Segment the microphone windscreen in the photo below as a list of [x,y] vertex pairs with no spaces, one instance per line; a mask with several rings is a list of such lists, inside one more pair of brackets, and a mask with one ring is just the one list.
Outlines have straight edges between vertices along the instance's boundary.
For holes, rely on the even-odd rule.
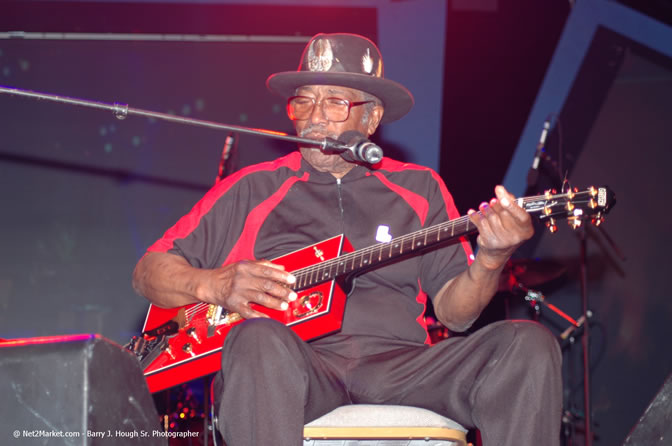
[[338,141],[346,145],[354,145],[362,141],[367,140],[366,136],[362,133],[356,130],[349,130],[344,132],[338,137]]

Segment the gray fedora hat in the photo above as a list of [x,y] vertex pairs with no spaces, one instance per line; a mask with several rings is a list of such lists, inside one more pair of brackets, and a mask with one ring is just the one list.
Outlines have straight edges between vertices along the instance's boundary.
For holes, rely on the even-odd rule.
[[340,34],[318,34],[311,38],[304,50],[298,70],[273,74],[266,81],[267,87],[272,91],[288,98],[294,95],[297,88],[304,85],[338,85],[363,91],[374,95],[383,102],[384,108],[383,123],[398,120],[410,111],[414,103],[413,95],[402,85],[394,81],[384,78],[383,60],[380,51],[374,43],[365,37],[353,34],[338,33]]

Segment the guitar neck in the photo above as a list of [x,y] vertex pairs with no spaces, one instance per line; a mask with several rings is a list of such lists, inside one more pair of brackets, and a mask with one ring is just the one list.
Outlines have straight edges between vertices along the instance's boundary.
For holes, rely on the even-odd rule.
[[[475,225],[471,222],[470,217],[465,215],[452,220],[428,227],[393,239],[388,242],[374,245],[291,272],[298,278],[294,289],[300,290],[346,275],[350,275],[385,264],[405,256],[410,256],[431,248],[446,244],[478,231]],[[577,191],[554,195],[548,194],[518,198],[515,202],[530,214],[539,214],[539,219],[568,218],[576,207],[595,209],[599,207],[597,215],[607,210],[613,199],[607,196],[607,190],[603,188],[597,189],[592,187],[582,192]],[[481,211],[476,212],[481,215]]]

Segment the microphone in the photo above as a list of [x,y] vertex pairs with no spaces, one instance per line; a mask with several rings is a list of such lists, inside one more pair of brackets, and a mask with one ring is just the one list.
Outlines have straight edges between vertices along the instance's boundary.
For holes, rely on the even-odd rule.
[[550,120],[546,118],[540,137],[539,141],[536,147],[535,156],[531,167],[528,172],[527,181],[528,188],[536,185],[538,178],[539,172],[538,170],[542,155],[543,150],[550,126]]
[[321,146],[323,150],[330,150],[340,152],[342,157],[349,161],[363,162],[371,164],[375,164],[381,161],[383,157],[383,152],[381,147],[370,141],[360,132],[353,130],[349,130],[340,135],[337,141],[331,138],[325,138]]

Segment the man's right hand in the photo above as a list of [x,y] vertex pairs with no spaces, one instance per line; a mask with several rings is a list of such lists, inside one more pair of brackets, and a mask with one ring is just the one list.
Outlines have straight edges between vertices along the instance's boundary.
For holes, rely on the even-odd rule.
[[196,289],[196,299],[209,303],[216,304],[239,314],[244,318],[268,317],[267,315],[253,309],[249,303],[258,304],[276,310],[284,310],[288,308],[288,302],[296,300],[297,294],[289,287],[297,281],[294,276],[284,270],[284,267],[265,260],[260,261],[242,261],[212,270],[202,270],[204,278]]
[[293,275],[285,271],[283,266],[277,265],[265,260],[257,261],[242,261],[214,269],[202,269],[191,266],[183,257],[169,253],[149,252],[138,263],[133,274],[133,286],[137,293],[145,297],[155,305],[165,308],[173,308],[199,302],[209,303],[219,305],[230,311],[239,313],[243,318],[269,317],[263,313],[254,310],[249,303],[258,304],[272,309],[283,310],[287,308],[288,303],[296,299],[298,295],[289,287],[297,281]]

